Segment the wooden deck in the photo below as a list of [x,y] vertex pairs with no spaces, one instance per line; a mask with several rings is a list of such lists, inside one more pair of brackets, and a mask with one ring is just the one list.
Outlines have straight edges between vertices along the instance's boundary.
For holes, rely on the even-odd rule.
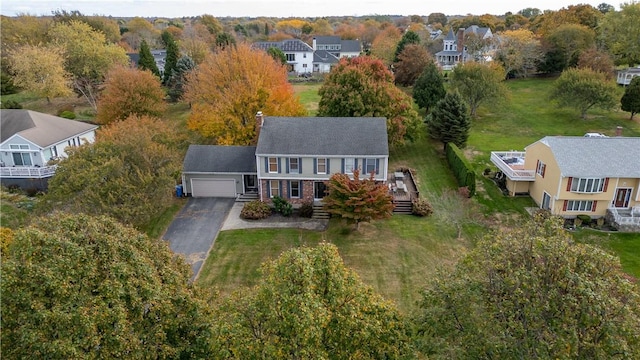
[[402,182],[406,187],[407,191],[406,192],[401,189],[397,188],[396,183],[395,172],[389,172],[387,182],[391,186],[390,191],[393,197],[393,201],[410,201],[414,198],[419,196],[416,186],[411,175],[407,172],[403,172],[403,177]]

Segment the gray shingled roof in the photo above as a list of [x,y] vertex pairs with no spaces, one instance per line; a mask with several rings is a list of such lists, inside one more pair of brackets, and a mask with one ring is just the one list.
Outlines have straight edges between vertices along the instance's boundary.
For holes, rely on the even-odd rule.
[[302,41],[298,39],[289,39],[278,42],[256,42],[252,46],[266,51],[270,48],[274,47],[278,48],[284,52],[312,52],[313,50],[309,45]]
[[324,44],[322,45],[331,44],[341,44],[341,38],[338,36],[315,36],[316,44]]
[[549,136],[538,141],[551,149],[558,164],[563,177],[623,177],[640,178],[640,137],[621,137],[599,138],[575,137]]
[[318,50],[314,52],[313,57],[313,62],[316,63],[329,63],[331,64],[336,63],[340,60],[337,57],[325,50]]
[[2,109],[0,112],[0,137],[2,142],[17,134],[39,146],[44,148],[89,131],[99,127],[95,125],[28,110],[16,109]]
[[458,55],[459,56],[463,54],[459,51],[449,50],[442,50],[444,51],[437,52],[436,55],[449,56],[454,56]]
[[342,40],[341,43],[341,51],[342,53],[347,52],[360,52],[361,50],[361,42],[358,40]]
[[454,34],[453,30],[451,29],[450,29],[446,36],[444,40],[450,41],[453,40],[457,40],[457,38]]
[[299,118],[287,117],[265,117],[259,137],[256,154],[261,156],[270,155],[291,155],[308,156],[325,155],[329,156],[338,155],[359,155],[363,156],[378,155],[388,155],[386,118],[376,117],[337,117],[303,117]]
[[257,173],[256,166],[256,146],[230,146],[208,145],[190,145],[183,162],[183,171],[186,173],[192,172],[235,173]]

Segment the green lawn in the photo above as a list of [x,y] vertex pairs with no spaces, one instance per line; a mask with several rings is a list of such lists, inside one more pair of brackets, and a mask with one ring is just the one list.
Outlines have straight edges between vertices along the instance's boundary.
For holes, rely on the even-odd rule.
[[[252,286],[258,281],[260,263],[275,258],[283,251],[291,247],[306,245],[312,246],[321,241],[329,241],[337,245],[346,264],[357,272],[364,281],[385,297],[394,300],[402,311],[409,311],[413,308],[425,281],[440,268],[451,266],[481,236],[493,225],[512,225],[526,214],[524,207],[536,206],[529,197],[505,197],[488,178],[478,175],[478,192],[471,202],[441,206],[432,217],[395,216],[390,219],[362,225],[360,232],[350,232],[339,220],[333,220],[326,232],[312,232],[293,229],[243,230],[221,232],[197,281],[201,286],[218,288],[224,295],[241,286]],[[554,108],[546,96],[552,84],[552,79],[509,80],[510,99],[499,106],[480,107],[479,118],[474,120],[466,153],[481,175],[483,168],[492,166],[489,161],[490,152],[496,150],[521,150],[526,146],[547,135],[582,135],[587,132],[601,132],[613,136],[616,126],[623,126],[625,136],[640,136],[640,123],[628,121],[628,113],[617,111],[610,112],[591,110],[587,120],[581,120],[576,110]],[[441,197],[446,188],[454,191],[457,187],[444,158],[441,145],[424,137],[419,141],[392,149],[390,155],[390,169],[405,166],[416,170],[420,194],[436,204],[442,205]],[[617,254],[620,258],[624,270],[636,277],[640,277],[640,237],[636,234],[606,234],[590,231],[587,237],[576,231],[576,240],[596,244]],[[295,84],[294,89],[313,116],[317,111],[319,84]],[[443,209],[471,217],[463,223],[462,238],[458,239],[456,231],[447,217],[437,213]],[[471,215],[459,209],[468,208]]]

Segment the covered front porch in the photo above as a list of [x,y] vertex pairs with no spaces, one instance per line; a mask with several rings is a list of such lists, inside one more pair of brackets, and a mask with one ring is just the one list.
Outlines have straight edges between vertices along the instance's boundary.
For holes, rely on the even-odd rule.
[[607,209],[606,220],[610,224],[619,231],[624,232],[636,232],[640,233],[640,205],[631,208],[625,209],[611,207]]

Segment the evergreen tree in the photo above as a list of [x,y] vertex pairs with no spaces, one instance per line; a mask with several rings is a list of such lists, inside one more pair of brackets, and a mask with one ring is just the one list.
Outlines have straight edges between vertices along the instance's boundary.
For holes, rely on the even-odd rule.
[[195,62],[188,56],[182,56],[177,62],[176,67],[171,76],[167,84],[168,88],[169,88],[168,93],[172,101],[178,101],[182,96],[184,92],[184,88],[186,79],[186,75],[196,67]]
[[164,67],[163,82],[166,86],[173,74],[176,70],[177,64],[179,57],[179,49],[177,43],[169,31],[164,31],[162,37],[166,50],[165,65]]
[[149,47],[145,40],[142,40],[140,46],[139,53],[138,68],[145,70],[151,71],[156,76],[160,77],[160,73],[154,59]]
[[625,90],[625,92],[621,99],[621,108],[623,111],[627,111],[631,113],[630,119],[633,120],[634,115],[640,112],[640,77],[634,77],[631,82],[629,86]]
[[444,98],[437,102],[431,113],[427,117],[425,121],[427,126],[428,132],[430,137],[443,142],[444,146],[448,143],[453,143],[463,149],[469,136],[469,131],[471,124],[467,108],[463,100],[459,94],[455,92],[453,93],[447,93]]
[[268,54],[277,62],[283,65],[285,65],[287,62],[285,53],[280,49],[276,47],[272,47],[267,50]]
[[444,79],[434,62],[429,62],[421,75],[416,81],[413,88],[413,98],[418,106],[427,110],[427,111],[446,95],[446,91],[444,85]]
[[404,50],[405,46],[411,44],[419,44],[420,42],[420,38],[418,34],[410,30],[404,34],[402,38],[399,42],[396,48],[394,59],[394,63],[399,61],[399,57],[400,53]]

